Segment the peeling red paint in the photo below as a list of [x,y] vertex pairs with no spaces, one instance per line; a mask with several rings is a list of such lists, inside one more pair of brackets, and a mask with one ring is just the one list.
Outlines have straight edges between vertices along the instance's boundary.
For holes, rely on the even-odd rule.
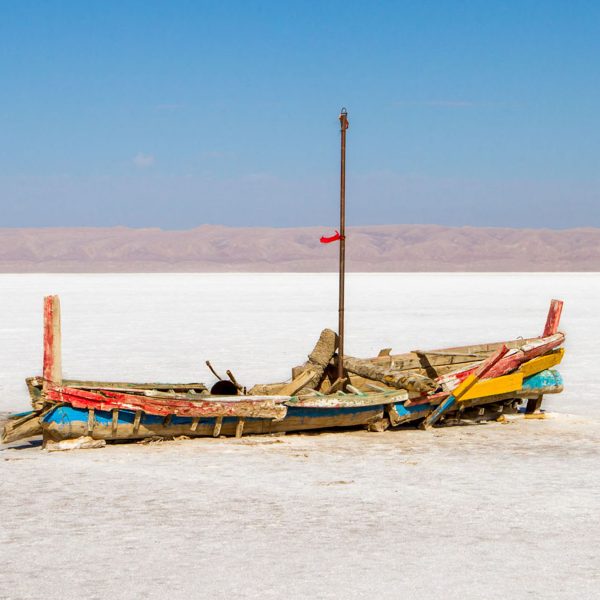
[[233,401],[222,400],[215,398],[193,401],[169,397],[149,397],[104,390],[97,392],[87,391],[74,388],[55,386],[50,385],[46,392],[46,398],[50,401],[60,403],[67,403],[76,408],[93,408],[98,410],[109,411],[116,409],[136,411],[141,410],[149,414],[165,416],[172,415],[191,417],[210,417],[223,416],[269,418],[280,419],[284,417],[288,409],[280,401],[263,397]]
[[557,333],[560,321],[562,311],[564,302],[560,300],[553,299],[551,302],[543,334],[543,337],[547,337]]

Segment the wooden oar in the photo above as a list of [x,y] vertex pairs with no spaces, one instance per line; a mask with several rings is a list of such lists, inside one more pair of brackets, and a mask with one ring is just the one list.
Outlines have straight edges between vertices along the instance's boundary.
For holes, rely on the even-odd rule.
[[422,429],[429,429],[439,420],[441,416],[451,408],[487,373],[506,355],[509,349],[503,344],[495,353],[482,363],[479,367],[453,390],[452,394],[443,402],[426,418],[421,426]]

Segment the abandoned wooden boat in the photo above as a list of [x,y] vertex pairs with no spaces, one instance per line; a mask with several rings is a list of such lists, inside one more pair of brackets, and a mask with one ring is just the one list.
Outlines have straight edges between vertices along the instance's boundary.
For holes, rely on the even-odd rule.
[[182,436],[236,436],[364,426],[375,431],[411,424],[423,427],[472,420],[496,419],[503,413],[517,411],[522,402],[527,402],[526,413],[539,412],[543,395],[562,392],[562,378],[554,368],[562,361],[564,334],[558,331],[562,302],[553,299],[543,334],[539,337],[394,355],[387,348],[371,359],[344,358],[344,379],[337,378],[337,336],[332,330],[324,330],[305,364],[292,370],[292,381],[284,383],[256,385],[246,392],[229,371],[230,380],[219,380],[211,390],[201,383],[177,384],[141,384],[125,382],[99,382],[62,379],[60,308],[58,296],[47,296],[44,301],[44,353],[43,376],[27,379],[33,411],[12,416],[3,431],[3,443],[42,434],[47,442],[88,436],[97,440],[133,440]]

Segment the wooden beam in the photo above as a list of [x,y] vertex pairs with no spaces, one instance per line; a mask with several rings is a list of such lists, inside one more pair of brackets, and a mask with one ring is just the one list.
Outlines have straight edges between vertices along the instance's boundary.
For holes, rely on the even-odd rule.
[[558,331],[561,315],[563,307],[563,301],[555,299],[551,300],[551,301],[546,323],[544,328],[543,337],[547,337],[556,334]]
[[539,412],[542,404],[543,396],[541,394],[535,398],[530,398],[527,402],[525,413],[526,415],[530,415]]
[[44,346],[43,365],[44,391],[50,383],[56,385],[60,385],[62,381],[61,327],[60,302],[58,296],[46,296],[44,299]]
[[141,410],[137,410],[135,413],[134,421],[133,426],[133,431],[135,435],[138,432],[139,428],[141,422],[142,412]]
[[405,374],[394,371],[372,363],[368,361],[358,359],[347,355],[344,359],[345,368],[350,372],[371,380],[380,382],[397,389],[405,389],[410,391],[427,392],[435,390],[436,386],[435,382],[428,377],[414,373]]
[[113,409],[112,412],[112,436],[116,436],[118,424],[119,414],[119,409]]
[[95,409],[93,408],[88,409],[87,431],[87,435],[91,436],[93,432],[95,420]]
[[235,437],[237,438],[241,438],[242,436],[245,422],[243,418],[239,418],[236,426]]
[[182,383],[178,384],[166,383],[142,383],[94,381],[63,379],[62,384],[66,387],[88,390],[104,390],[133,392],[154,391],[168,392],[172,390],[176,393],[202,392],[208,389],[203,383]]

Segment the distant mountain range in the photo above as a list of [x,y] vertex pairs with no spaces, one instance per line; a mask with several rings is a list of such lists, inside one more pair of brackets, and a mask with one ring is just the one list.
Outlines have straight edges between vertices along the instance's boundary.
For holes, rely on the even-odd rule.
[[[204,225],[194,229],[182,231],[166,231],[158,229],[96,228],[0,229],[0,272],[287,272],[324,272],[337,270],[338,243],[319,244],[320,235],[332,235],[331,227],[295,228],[233,228],[221,226]],[[347,230],[347,269],[354,271],[600,271],[600,229],[588,228],[561,230],[455,227],[428,225],[386,225],[353,227]]]

